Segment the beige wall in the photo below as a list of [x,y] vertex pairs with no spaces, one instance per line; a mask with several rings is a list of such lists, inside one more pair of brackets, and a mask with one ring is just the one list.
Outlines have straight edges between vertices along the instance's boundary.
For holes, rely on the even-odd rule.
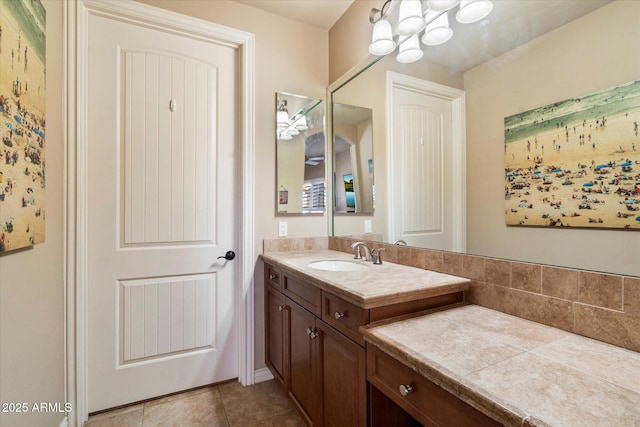
[[[64,293],[63,270],[64,261],[63,232],[63,178],[64,166],[62,75],[62,3],[55,0],[41,0],[47,12],[47,42],[46,51],[47,91],[46,118],[47,122],[46,159],[46,242],[25,250],[0,255],[0,403],[59,403],[64,407]],[[15,414],[0,412],[0,426],[58,426],[64,417],[64,413],[37,413]]]
[[[56,0],[43,0],[47,13],[47,179],[46,242],[29,250],[0,256],[0,402],[64,402],[64,327],[63,164],[63,94],[62,53],[63,49],[62,16],[63,3]],[[261,250],[263,238],[277,237],[277,218],[275,214],[275,126],[274,95],[278,90],[316,98],[324,98],[328,80],[328,32],[233,2],[222,0],[213,1],[181,0],[174,1],[144,0],[149,4],[253,33],[256,37],[256,153],[256,209],[256,247]],[[57,426],[65,415],[55,413],[41,414],[11,415],[0,413],[0,425]],[[314,216],[313,218],[287,217],[290,236],[326,235],[326,216]],[[256,286],[256,368],[264,366],[262,287]],[[262,269],[258,267],[256,277],[258,285],[262,280]]]
[[587,94],[640,78],[640,1],[619,0],[474,69],[465,74],[464,87],[467,97],[467,249],[469,253],[592,270],[640,276],[638,257],[640,246],[638,233],[621,231],[506,227],[504,215],[504,117],[566,99]]

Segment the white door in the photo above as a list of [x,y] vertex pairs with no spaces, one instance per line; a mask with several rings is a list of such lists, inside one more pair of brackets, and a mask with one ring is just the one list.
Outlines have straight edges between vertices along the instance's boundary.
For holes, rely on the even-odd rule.
[[239,154],[236,109],[238,52],[233,48],[93,15],[89,16],[88,111],[88,187],[88,408],[91,412],[215,382],[238,377],[238,341],[235,293],[238,262],[218,258],[230,250],[237,250],[237,158]]
[[[441,87],[413,78],[407,84],[394,84],[391,88],[391,118],[389,122],[391,127],[390,148],[390,240],[403,239],[408,245],[442,250],[459,251],[464,249],[463,233],[464,221],[464,202],[459,201],[465,196],[459,185],[464,186],[464,165],[460,166],[459,156],[461,148],[455,146],[462,141],[456,133],[460,131],[460,117],[456,116],[456,101],[441,94],[434,95],[431,89]],[[462,92],[449,88],[445,88],[456,96],[462,96]]]

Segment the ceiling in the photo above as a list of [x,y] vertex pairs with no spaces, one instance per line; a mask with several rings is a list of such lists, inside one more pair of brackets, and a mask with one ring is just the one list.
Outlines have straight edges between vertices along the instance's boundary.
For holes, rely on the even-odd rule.
[[354,0],[234,0],[240,3],[256,8],[287,18],[327,30],[329,30],[351,5]]

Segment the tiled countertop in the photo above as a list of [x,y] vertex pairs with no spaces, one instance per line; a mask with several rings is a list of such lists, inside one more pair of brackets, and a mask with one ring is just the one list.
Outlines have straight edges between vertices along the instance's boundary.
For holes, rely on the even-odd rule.
[[[294,274],[311,282],[318,287],[328,291],[360,307],[366,309],[468,290],[470,280],[454,276],[396,264],[383,261],[383,265],[375,265],[371,262],[353,259],[353,255],[331,250],[312,250],[295,252],[269,252],[259,255],[264,261],[288,270]],[[366,270],[353,272],[321,270],[309,267],[309,263],[322,260],[334,260],[351,261],[365,266]]]
[[368,325],[360,328],[366,340],[482,412],[505,425],[520,426],[620,426],[640,427],[640,353],[628,350],[478,306],[465,304],[438,310],[416,317]]

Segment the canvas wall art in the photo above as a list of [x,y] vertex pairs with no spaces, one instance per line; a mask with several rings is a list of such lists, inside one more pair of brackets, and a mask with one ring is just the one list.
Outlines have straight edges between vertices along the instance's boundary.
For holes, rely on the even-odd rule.
[[506,224],[516,226],[584,227],[640,230],[640,81],[634,81],[583,96],[566,100],[504,118],[505,138],[505,186]]
[[45,111],[46,73],[46,12],[40,0],[1,0],[0,5],[0,131],[2,142],[0,149],[0,252],[7,252],[43,242],[45,238],[45,149],[46,127]]

